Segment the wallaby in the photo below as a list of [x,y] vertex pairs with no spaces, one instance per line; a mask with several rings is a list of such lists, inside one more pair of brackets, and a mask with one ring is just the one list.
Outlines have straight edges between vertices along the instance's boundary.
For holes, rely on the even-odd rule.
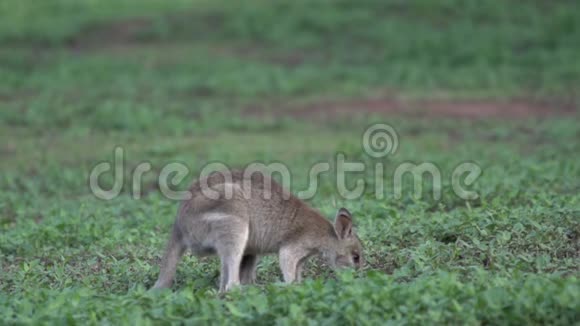
[[353,220],[349,211],[343,208],[339,209],[333,225],[321,214],[278,184],[266,173],[259,172],[245,173],[250,170],[228,170],[213,173],[194,182],[190,189],[191,198],[181,202],[178,213],[160,268],[160,274],[153,288],[166,288],[172,285],[178,262],[186,249],[190,249],[194,255],[201,256],[217,254],[221,261],[220,292],[224,292],[240,284],[250,284],[254,282],[256,266],[260,255],[278,253],[284,281],[288,283],[301,281],[302,266],[307,258],[316,254],[321,254],[332,268],[349,267],[359,268],[363,263],[361,242],[353,230]]

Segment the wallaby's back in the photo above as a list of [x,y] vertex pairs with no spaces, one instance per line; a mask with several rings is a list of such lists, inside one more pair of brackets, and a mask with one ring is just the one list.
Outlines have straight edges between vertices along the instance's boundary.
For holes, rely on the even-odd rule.
[[276,252],[284,242],[308,233],[322,232],[334,236],[334,230],[331,224],[322,216],[288,191],[267,175],[259,172],[245,174],[239,170],[213,173],[195,182],[190,188],[192,198],[182,202],[179,212],[177,222],[181,229],[196,233],[193,227],[207,220],[208,216],[218,218],[222,216],[235,216],[249,224],[249,234],[246,252],[261,253],[269,253]]

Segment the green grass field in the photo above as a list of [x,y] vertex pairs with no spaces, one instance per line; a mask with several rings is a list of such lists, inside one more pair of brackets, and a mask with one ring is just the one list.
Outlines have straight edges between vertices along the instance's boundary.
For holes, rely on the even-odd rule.
[[[572,1],[351,1],[251,1],[247,3],[219,1],[102,0],[98,1],[48,0],[37,2],[2,0],[0,7],[0,324],[283,324],[514,324],[578,324],[580,317],[580,116],[578,107],[580,80],[580,6]],[[240,167],[251,162],[283,162],[292,170],[294,192],[304,188],[312,164],[333,161],[338,152],[369,166],[383,162],[386,197],[377,201],[371,188],[376,181],[371,173],[352,174],[369,185],[361,199],[343,200],[330,174],[322,174],[320,187],[310,203],[331,218],[339,206],[349,207],[365,247],[366,267],[361,271],[334,272],[315,259],[307,265],[303,284],[282,285],[276,256],[263,258],[258,270],[258,285],[239,288],[222,297],[217,294],[218,260],[185,255],[172,291],[150,292],[178,204],[160,193],[156,180],[165,163],[182,162],[192,171],[177,187],[186,187],[209,161]],[[96,198],[88,187],[90,170],[101,161],[112,161],[115,145],[125,148],[124,185],[120,196],[108,202]],[[393,172],[402,162],[432,162],[442,171],[441,200],[433,199],[428,180],[419,199],[413,196],[411,179],[405,178],[403,198],[394,198]],[[395,154],[377,160],[366,154],[361,143],[364,130],[373,123],[389,123],[399,134],[399,149]],[[463,162],[475,162],[484,173],[469,189],[479,193],[479,199],[465,200],[455,195],[450,180],[454,167]],[[131,172],[140,162],[150,162],[153,170],[145,175],[143,198],[135,200],[131,188]],[[414,103],[396,111],[388,106],[393,99]],[[330,115],[324,119],[317,115],[324,110]],[[346,114],[335,114],[339,105]]]

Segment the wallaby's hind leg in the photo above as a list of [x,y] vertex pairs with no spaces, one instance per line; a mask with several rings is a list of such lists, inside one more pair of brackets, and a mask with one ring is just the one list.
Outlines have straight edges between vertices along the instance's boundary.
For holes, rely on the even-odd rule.
[[220,283],[219,290],[220,292],[224,292],[227,284],[228,278],[228,271],[227,266],[224,261],[220,259],[221,266],[220,277]]
[[215,245],[216,250],[221,262],[220,292],[225,292],[229,290],[233,287],[240,284],[240,267],[247,242],[249,234],[249,227],[247,223],[236,216],[223,215],[217,218],[213,217],[214,221],[211,226],[211,232],[208,236]]
[[185,249],[184,245],[181,242],[180,237],[176,236],[176,232],[174,231],[169,241],[163,258],[160,267],[160,273],[158,279],[153,287],[154,289],[163,288],[167,288],[171,287],[176,271],[177,265]]
[[258,261],[258,257],[255,255],[245,255],[242,260],[240,268],[240,280],[242,284],[252,284],[255,282],[256,274],[256,268]]

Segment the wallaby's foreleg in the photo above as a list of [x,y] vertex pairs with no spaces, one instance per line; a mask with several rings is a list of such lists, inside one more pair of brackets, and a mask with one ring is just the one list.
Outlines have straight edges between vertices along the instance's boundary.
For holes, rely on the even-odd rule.
[[296,270],[295,282],[300,283],[302,280],[302,273],[304,264],[307,259],[307,256],[299,261],[297,265]]
[[258,261],[258,257],[255,255],[245,255],[242,260],[240,268],[240,280],[242,284],[254,284],[256,277],[256,268]]
[[183,245],[180,240],[176,237],[174,232],[171,237],[169,241],[163,258],[160,267],[160,273],[158,278],[153,288],[167,288],[171,287],[176,271],[177,265],[185,249]]
[[302,265],[303,260],[307,257],[308,253],[307,251],[297,246],[285,246],[280,249],[279,256],[280,266],[283,276],[285,283],[299,282],[301,279],[301,275],[299,275],[301,271]]

